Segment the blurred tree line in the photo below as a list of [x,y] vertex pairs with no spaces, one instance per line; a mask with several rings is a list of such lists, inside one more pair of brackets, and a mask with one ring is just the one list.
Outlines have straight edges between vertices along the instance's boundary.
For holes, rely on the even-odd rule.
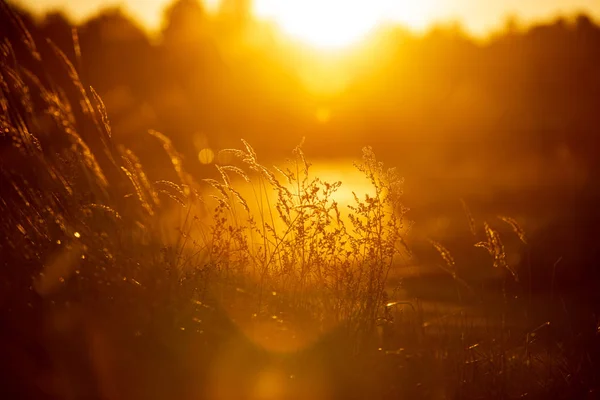
[[[177,0],[166,9],[161,33],[153,38],[118,8],[107,9],[77,26],[73,36],[72,23],[66,16],[55,11],[37,19],[24,10],[17,11],[38,42],[41,52],[51,53],[44,37],[56,44],[74,64],[85,82],[93,86],[106,102],[115,136],[145,158],[153,153],[145,131],[150,127],[168,134],[185,155],[190,169],[201,169],[197,153],[204,148],[219,149],[236,145],[241,136],[251,142],[266,157],[278,158],[306,136],[311,155],[327,157],[354,155],[361,145],[372,144],[382,157],[415,172],[438,165],[443,169],[467,159],[488,169],[500,168],[521,159],[541,157],[551,163],[579,163],[594,176],[600,169],[597,158],[600,92],[600,28],[586,14],[522,28],[513,18],[504,29],[479,42],[468,36],[459,25],[437,26],[418,36],[399,26],[381,27],[368,44],[346,57],[347,64],[359,64],[341,90],[324,95],[309,88],[299,66],[309,64],[314,54],[281,41],[274,26],[252,19],[249,0],[224,0],[216,13],[209,13],[199,0]],[[56,56],[48,56],[49,63],[39,73],[51,81],[65,78]],[[11,39],[11,29],[0,27],[0,34]]]

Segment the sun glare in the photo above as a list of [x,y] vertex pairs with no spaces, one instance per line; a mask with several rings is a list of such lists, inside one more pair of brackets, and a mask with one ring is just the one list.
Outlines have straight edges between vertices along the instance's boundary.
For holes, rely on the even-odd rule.
[[339,48],[349,46],[365,37],[371,30],[383,21],[396,21],[409,26],[414,29],[420,29],[430,22],[432,7],[436,0],[285,0],[257,0],[255,4],[255,11],[258,16],[273,20],[289,35],[297,39],[321,48]]
[[327,48],[338,48],[347,46],[361,39],[380,21],[382,16],[377,8],[370,5],[368,1],[329,0],[325,1],[321,0],[283,1],[271,0],[257,0],[256,5],[256,12],[259,16],[274,20],[284,32],[295,38],[315,46]]

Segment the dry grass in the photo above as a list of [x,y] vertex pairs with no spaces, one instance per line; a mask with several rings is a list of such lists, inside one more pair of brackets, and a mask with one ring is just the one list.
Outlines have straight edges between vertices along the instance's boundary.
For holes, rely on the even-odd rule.
[[[343,210],[333,199],[342,182],[326,182],[311,174],[311,166],[299,145],[286,166],[272,167],[262,164],[252,146],[243,140],[240,149],[222,150],[236,157],[233,165],[217,165],[220,180],[196,180],[185,171],[182,158],[166,135],[149,131],[165,151],[176,180],[152,179],[134,152],[115,143],[101,97],[81,81],[74,66],[58,48],[51,46],[66,72],[68,90],[34,74],[19,61],[10,42],[0,43],[0,159],[2,259],[2,319],[12,324],[2,341],[11,344],[27,337],[51,357],[50,365],[41,368],[25,343],[23,353],[11,353],[10,361],[26,360],[4,377],[8,393],[37,396],[42,392],[54,398],[81,398],[97,392],[101,398],[168,396],[187,398],[222,378],[230,385],[255,373],[256,368],[275,359],[287,374],[302,383],[285,383],[293,398],[368,398],[517,398],[540,398],[563,390],[565,396],[582,394],[593,377],[576,343],[586,343],[572,337],[573,346],[561,338],[541,345],[538,338],[553,327],[545,324],[535,328],[509,326],[509,313],[520,304],[511,300],[505,289],[502,305],[486,307],[479,317],[462,297],[459,309],[433,317],[417,299],[396,298],[387,278],[406,252],[407,212],[401,201],[403,181],[394,169],[385,169],[369,147],[363,150],[362,162],[355,165],[373,186],[370,194],[354,193],[354,204]],[[491,253],[491,264],[518,279],[518,270],[508,263],[500,233],[485,222],[485,240],[475,244]],[[479,306],[484,296],[463,279],[449,249],[432,240],[454,282],[474,292]],[[235,373],[214,378],[211,365],[228,360],[241,366]],[[42,63],[34,42],[12,16],[30,51],[28,63]],[[514,219],[503,217],[521,241],[526,242],[524,231]],[[75,356],[61,350],[65,341],[78,352],[90,347],[89,356]],[[243,356],[222,351],[234,337]],[[173,370],[157,388],[152,381],[164,372],[166,364]],[[472,233],[477,236],[476,222],[463,202]],[[310,370],[318,366],[330,374],[319,380]],[[229,396],[251,396],[242,382],[237,393],[234,389]],[[30,378],[38,383],[27,389],[18,380]],[[78,368],[81,357],[92,367]]]

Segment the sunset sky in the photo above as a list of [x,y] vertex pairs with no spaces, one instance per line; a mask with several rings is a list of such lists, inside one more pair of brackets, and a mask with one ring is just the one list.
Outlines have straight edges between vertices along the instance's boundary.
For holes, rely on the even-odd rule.
[[[254,7],[256,15],[277,22],[283,30],[296,37],[316,44],[337,45],[356,40],[382,21],[395,20],[418,30],[426,27],[434,21],[447,20],[460,20],[470,33],[480,35],[499,26],[508,14],[517,15],[524,21],[548,19],[561,13],[570,15],[579,11],[587,11],[597,20],[600,15],[600,0],[509,0],[488,2],[479,0],[319,0],[255,0]],[[71,16],[77,19],[83,18],[104,6],[121,5],[132,15],[143,22],[151,30],[160,27],[162,11],[172,0],[16,0],[37,12],[41,12],[50,9],[66,9]],[[209,7],[215,7],[219,0],[206,0]],[[335,24],[337,31],[331,29],[331,24]]]

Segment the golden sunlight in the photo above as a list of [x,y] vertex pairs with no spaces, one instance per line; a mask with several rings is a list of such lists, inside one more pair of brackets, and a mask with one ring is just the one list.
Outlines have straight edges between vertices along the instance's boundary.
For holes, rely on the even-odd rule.
[[420,1],[410,0],[297,0],[257,0],[255,4],[255,11],[258,16],[274,20],[284,32],[295,38],[317,47],[324,48],[340,48],[349,46],[362,39],[374,28],[382,22],[399,22],[412,28],[418,30],[426,27],[434,18],[434,6],[440,0],[424,0]]

